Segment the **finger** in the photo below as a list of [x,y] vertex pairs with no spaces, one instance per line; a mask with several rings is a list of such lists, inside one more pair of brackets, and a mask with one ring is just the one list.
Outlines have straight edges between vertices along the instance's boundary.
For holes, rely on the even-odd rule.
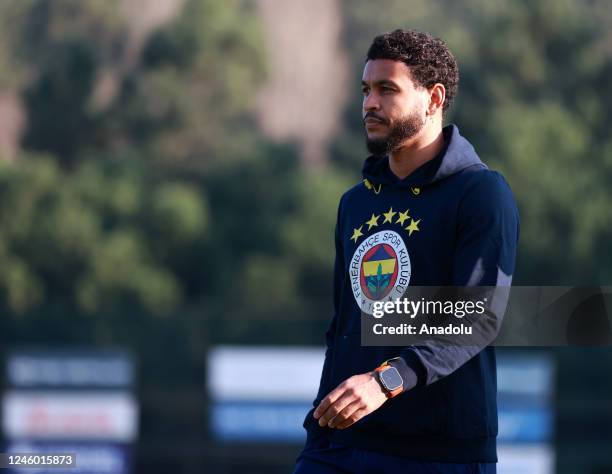
[[324,426],[328,424],[330,420],[334,418],[355,401],[354,391],[347,389],[342,396],[338,399],[331,405],[328,408],[319,419],[319,425]]
[[358,409],[358,410],[354,412],[342,423],[335,428],[340,429],[345,429],[349,427],[355,423],[368,414],[368,413],[367,409]]
[[331,404],[332,404],[344,393],[345,389],[345,383],[343,382],[337,387],[328,394],[327,396],[323,398],[318,406],[314,411],[313,416],[318,419],[322,415],[324,414]]
[[355,399],[345,406],[344,409],[340,410],[338,414],[329,420],[328,425],[330,428],[334,428],[340,425],[346,421],[350,416],[362,407],[361,399]]

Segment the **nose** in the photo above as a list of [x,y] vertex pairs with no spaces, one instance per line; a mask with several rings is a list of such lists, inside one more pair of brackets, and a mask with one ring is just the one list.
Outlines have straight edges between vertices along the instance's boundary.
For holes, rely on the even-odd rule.
[[363,102],[363,110],[364,114],[370,111],[380,110],[380,107],[377,95],[373,92],[370,91],[368,94],[364,95]]

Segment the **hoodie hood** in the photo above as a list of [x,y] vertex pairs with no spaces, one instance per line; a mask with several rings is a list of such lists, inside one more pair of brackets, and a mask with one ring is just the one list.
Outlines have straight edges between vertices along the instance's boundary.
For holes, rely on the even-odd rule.
[[362,174],[366,185],[392,185],[398,187],[424,187],[473,166],[487,169],[486,165],[480,160],[473,147],[460,133],[457,125],[451,124],[443,128],[442,132],[444,136],[445,146],[437,156],[425,163],[404,179],[400,179],[390,171],[388,156],[381,157],[372,155],[367,158],[363,167]]

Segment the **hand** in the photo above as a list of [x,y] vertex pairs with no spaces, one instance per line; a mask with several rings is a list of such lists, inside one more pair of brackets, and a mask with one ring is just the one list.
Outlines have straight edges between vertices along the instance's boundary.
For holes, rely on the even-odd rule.
[[314,418],[318,419],[319,425],[323,427],[327,425],[331,428],[344,429],[350,426],[362,418],[380,407],[388,399],[376,378],[375,372],[352,376],[343,382],[323,399],[313,413]]

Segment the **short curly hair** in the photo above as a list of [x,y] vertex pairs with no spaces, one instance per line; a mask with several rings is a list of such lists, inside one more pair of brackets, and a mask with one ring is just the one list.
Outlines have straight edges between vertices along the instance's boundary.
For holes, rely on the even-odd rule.
[[445,86],[446,93],[445,101],[443,105],[443,113],[449,108],[458,90],[459,76],[459,69],[455,58],[443,41],[426,33],[412,30],[397,29],[392,32],[388,32],[375,37],[368,51],[366,60],[387,59],[404,62],[410,69],[412,77],[417,84],[429,89],[438,82]]

